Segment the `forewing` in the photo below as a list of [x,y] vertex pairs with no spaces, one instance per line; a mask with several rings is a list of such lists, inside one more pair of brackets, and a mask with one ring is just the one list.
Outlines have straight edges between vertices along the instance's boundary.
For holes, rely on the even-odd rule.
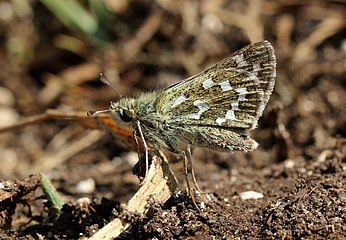
[[167,124],[191,125],[216,126],[227,128],[241,128],[250,129],[255,128],[259,117],[262,115],[264,108],[273,90],[275,81],[275,70],[276,62],[273,48],[268,41],[263,41],[245,47],[234,53],[229,57],[221,61],[200,73],[192,77],[182,81],[169,87],[158,96],[156,103],[157,112]]

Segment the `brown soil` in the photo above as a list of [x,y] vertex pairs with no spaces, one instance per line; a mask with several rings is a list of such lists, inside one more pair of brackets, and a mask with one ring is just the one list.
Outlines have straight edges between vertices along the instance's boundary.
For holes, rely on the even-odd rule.
[[[10,7],[9,16],[0,18],[0,83],[0,125],[14,124],[17,119],[40,114],[50,108],[73,112],[108,108],[109,101],[116,100],[114,91],[97,80],[98,73],[103,71],[120,95],[135,95],[164,84],[170,84],[196,73],[252,41],[268,39],[274,46],[278,63],[276,87],[257,129],[251,135],[260,144],[259,149],[249,153],[217,153],[197,148],[193,150],[194,167],[198,183],[205,194],[196,197],[199,211],[186,193],[181,161],[172,161],[171,166],[180,184],[180,189],[164,204],[151,198],[147,215],[124,211],[125,203],[137,192],[139,179],[131,173],[137,160],[136,154],[106,131],[87,129],[74,121],[55,120],[37,121],[28,126],[0,134],[0,239],[81,239],[89,237],[117,216],[134,222],[118,239],[346,239],[346,92],[346,7],[343,1],[251,1],[250,6],[243,1],[117,1],[109,18],[102,28],[110,45],[100,46],[88,36],[68,28],[38,1],[30,1],[27,6],[16,6],[6,1],[1,2],[0,8]],[[66,202],[59,216],[53,213],[40,187],[39,172],[45,172]],[[261,193],[264,197],[256,199],[242,199],[245,191]],[[80,186],[86,182],[86,190]]]

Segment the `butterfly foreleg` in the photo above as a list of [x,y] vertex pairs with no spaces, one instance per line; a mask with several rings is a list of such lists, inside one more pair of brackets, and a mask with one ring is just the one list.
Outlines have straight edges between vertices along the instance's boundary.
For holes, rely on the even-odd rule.
[[[145,153],[145,177],[143,183],[148,175],[149,167],[149,149],[143,134],[140,123],[141,122],[137,121],[136,122],[138,133],[142,142]],[[141,157],[138,149],[139,159],[141,158]]]

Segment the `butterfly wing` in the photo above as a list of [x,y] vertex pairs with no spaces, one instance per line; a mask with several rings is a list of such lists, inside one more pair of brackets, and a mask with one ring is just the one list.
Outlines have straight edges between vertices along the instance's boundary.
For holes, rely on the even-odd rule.
[[275,82],[275,70],[276,62],[273,48],[268,41],[262,41],[245,47],[200,73],[192,77],[182,81],[167,88],[157,97],[156,106],[157,113],[168,125],[175,126],[182,125],[191,126],[196,125],[200,126],[219,127],[226,129],[240,128],[249,130],[256,127],[258,119],[261,116],[273,90]]

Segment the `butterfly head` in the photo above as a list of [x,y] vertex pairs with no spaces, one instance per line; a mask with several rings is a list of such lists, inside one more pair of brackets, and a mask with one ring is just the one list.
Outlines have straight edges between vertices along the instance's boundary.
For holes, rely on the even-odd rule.
[[122,98],[117,102],[111,102],[109,109],[111,113],[112,118],[118,122],[121,122],[127,124],[131,124],[135,118],[135,110],[134,112],[135,104],[135,99]]

